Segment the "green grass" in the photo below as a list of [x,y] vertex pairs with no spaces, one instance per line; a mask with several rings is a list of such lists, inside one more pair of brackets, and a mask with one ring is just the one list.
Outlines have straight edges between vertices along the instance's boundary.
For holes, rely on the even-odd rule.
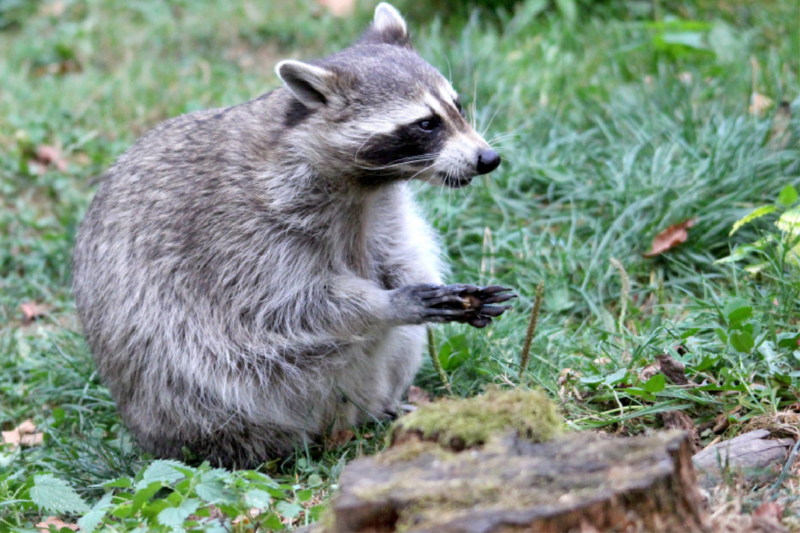
[[[637,2],[603,2],[569,22],[554,8],[535,13],[536,1],[528,0],[519,11],[497,11],[456,23],[409,14],[420,54],[454,80],[479,128],[495,139],[505,161],[500,170],[466,190],[450,191],[418,186],[421,203],[446,244],[454,281],[511,285],[521,294],[515,310],[486,331],[447,325],[436,330],[437,347],[457,396],[472,396],[491,384],[539,387],[558,400],[571,429],[600,428],[631,435],[659,428],[658,411],[683,408],[698,424],[731,411],[730,435],[754,417],[782,410],[799,399],[800,352],[795,351],[800,303],[800,276],[785,245],[761,253],[770,265],[755,277],[743,270],[747,263],[714,264],[736,247],[774,229],[768,216],[728,237],[732,224],[758,205],[773,204],[786,183],[800,187],[800,125],[791,119],[792,140],[780,150],[769,142],[774,106],[760,118],[747,113],[753,89],[800,112],[800,14],[794,1],[658,2],[656,13]],[[310,4],[271,8],[268,2],[71,0],[59,16],[45,13],[38,2],[0,2],[0,301],[0,423],[4,432],[31,417],[46,433],[43,447],[0,451],[0,530],[29,527],[50,513],[73,519],[71,511],[49,512],[30,502],[30,489],[48,474],[69,482],[85,502],[95,504],[106,491],[101,484],[121,477],[140,483],[154,460],[141,454],[120,423],[109,394],[99,380],[76,321],[69,285],[71,250],[75,231],[103,171],[146,130],[168,117],[198,109],[237,104],[278,86],[271,67],[282,57],[315,57],[347,45],[369,21],[368,5],[350,21],[333,20]],[[199,484],[222,483],[228,492],[230,516],[250,508],[247,491],[270,490],[269,516],[289,517],[328,494],[346,460],[382,448],[384,427],[355,428],[356,438],[342,447],[303,449],[262,469],[273,481],[247,473],[221,475],[186,469],[181,479],[158,480],[177,491],[161,491],[140,510],[116,521],[117,530],[128,530],[169,506],[187,510],[200,495]],[[639,372],[659,354],[670,351],[685,364],[698,389],[640,380]],[[698,218],[686,243],[656,259],[641,258],[658,231],[691,217]],[[519,355],[536,285],[545,279],[545,296],[530,363],[519,380]],[[38,175],[28,163],[41,144],[59,146],[69,165]],[[622,279],[609,259],[620,260],[630,279],[626,318],[619,324]],[[445,394],[436,372],[428,362],[417,382],[436,396]],[[48,306],[46,315],[27,326],[19,305],[30,300]],[[118,488],[114,505],[121,510],[140,488]],[[254,529],[256,522],[239,522],[238,530]],[[682,356],[672,349],[679,343],[689,348]]]

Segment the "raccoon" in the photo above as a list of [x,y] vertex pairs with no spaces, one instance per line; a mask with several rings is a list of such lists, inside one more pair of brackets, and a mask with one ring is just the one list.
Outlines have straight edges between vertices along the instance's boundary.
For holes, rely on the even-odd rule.
[[248,102],[228,108],[199,111],[168,120],[143,136],[106,173],[79,229],[74,252],[73,284],[77,311],[94,358],[126,424],[143,449],[159,457],[183,459],[187,455],[227,467],[251,467],[333,429],[392,416],[421,363],[426,323],[459,322],[482,328],[505,311],[512,292],[505,288],[442,284],[443,267],[435,233],[421,218],[407,183],[414,178],[456,189],[497,168],[501,158],[466,121],[458,96],[446,79],[412,50],[405,21],[394,7],[381,3],[366,34],[353,46],[316,62],[282,61],[275,69],[284,86]]

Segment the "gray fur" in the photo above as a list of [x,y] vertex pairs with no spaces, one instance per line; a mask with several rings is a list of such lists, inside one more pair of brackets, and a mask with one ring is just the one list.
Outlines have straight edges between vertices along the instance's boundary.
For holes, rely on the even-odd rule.
[[[282,63],[277,69],[287,86],[235,107],[192,113],[166,121],[140,139],[106,174],[79,230],[74,256],[74,291],[79,315],[99,370],[117,402],[122,417],[143,448],[159,456],[183,458],[183,448],[223,466],[253,466],[333,427],[343,427],[393,412],[420,364],[424,342],[424,322],[464,321],[483,326],[491,313],[476,323],[465,317],[459,298],[439,288],[443,271],[435,235],[421,218],[405,181],[414,176],[433,181],[453,176],[469,180],[475,173],[471,161],[439,160],[443,150],[378,166],[358,152],[375,135],[391,136],[390,125],[410,116],[427,94],[450,84],[407,46],[407,29],[395,9],[383,4],[376,11],[376,23],[358,44],[306,68],[299,62]],[[473,129],[449,117],[440,143],[467,154],[489,148]]]

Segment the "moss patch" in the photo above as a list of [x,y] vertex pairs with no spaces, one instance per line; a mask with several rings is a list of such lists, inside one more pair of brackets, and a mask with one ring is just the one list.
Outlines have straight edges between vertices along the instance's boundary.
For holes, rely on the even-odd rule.
[[518,389],[510,391],[491,389],[481,396],[464,400],[442,400],[419,408],[396,422],[392,429],[391,438],[393,444],[410,441],[409,435],[416,435],[427,441],[433,441],[446,448],[456,451],[483,445],[493,436],[513,431],[520,437],[535,442],[542,442],[552,439],[561,432],[563,422],[554,403],[542,392]]

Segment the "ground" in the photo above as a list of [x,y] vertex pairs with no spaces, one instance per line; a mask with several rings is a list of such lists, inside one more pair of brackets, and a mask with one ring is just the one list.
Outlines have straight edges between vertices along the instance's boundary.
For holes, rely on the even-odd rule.
[[[660,429],[662,411],[683,410],[700,429],[700,445],[735,435],[757,422],[785,418],[798,408],[800,272],[793,247],[795,187],[800,187],[800,10],[794,0],[603,1],[525,0],[517,6],[490,1],[480,10],[457,9],[450,18],[402,4],[420,54],[452,79],[477,126],[505,158],[499,170],[459,192],[416,186],[421,204],[445,244],[454,282],[506,285],[519,291],[515,309],[484,331],[457,325],[436,328],[434,344],[455,396],[472,397],[490,385],[541,389],[558,403],[568,430],[598,430],[632,435]],[[226,516],[242,516],[233,528],[291,527],[314,520],[347,460],[382,449],[387,427],[370,425],[330,440],[327,447],[306,447],[255,472],[226,473],[205,468],[180,470],[141,454],[120,423],[110,396],[99,380],[77,323],[70,288],[70,258],[75,232],[103,172],[136,138],[164,119],[193,110],[241,103],[279,85],[271,69],[279,59],[319,57],[349,43],[369,21],[371,5],[364,1],[354,16],[336,20],[311,3],[152,0],[61,0],[50,2],[7,0],[0,3],[0,331],[0,423],[10,443],[14,429],[30,418],[38,430],[27,436],[29,446],[0,447],[0,530],[30,527],[49,515],[71,523],[94,506],[81,525],[88,532],[95,521],[125,532],[148,520],[152,529],[182,526],[211,530]],[[786,475],[770,496],[734,485],[729,494],[745,512],[775,494],[794,512],[794,477]],[[537,284],[543,279],[546,287],[527,368],[520,368],[520,355]],[[653,257],[644,257],[661,231],[691,219],[684,241]],[[685,365],[690,384],[676,386],[652,366],[664,352]],[[434,397],[450,394],[428,361],[416,383]],[[730,233],[735,222],[762,205],[776,209]]]

